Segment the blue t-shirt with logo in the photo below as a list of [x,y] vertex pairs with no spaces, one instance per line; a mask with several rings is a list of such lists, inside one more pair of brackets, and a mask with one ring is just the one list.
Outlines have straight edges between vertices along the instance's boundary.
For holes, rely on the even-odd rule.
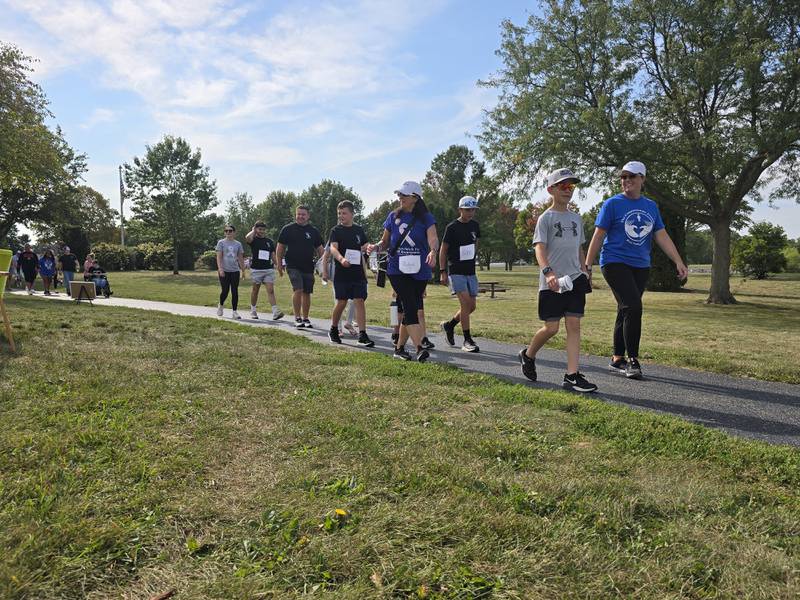
[[643,196],[636,200],[632,200],[620,193],[604,201],[594,225],[608,231],[600,253],[600,266],[612,263],[621,263],[638,268],[650,267],[650,258],[653,234],[664,227],[660,213],[655,202]]
[[[432,214],[428,212],[420,219],[416,219],[410,232],[398,249],[394,256],[389,257],[387,269],[387,275],[396,275],[407,274],[418,280],[429,280],[432,275],[431,269],[425,261],[430,251],[427,238],[427,229],[436,222]],[[390,232],[389,249],[393,248],[407,229],[413,218],[412,213],[401,212],[398,218],[393,210],[388,215],[384,223],[384,229]],[[413,256],[418,256],[419,269],[416,273],[412,272],[417,260]],[[400,269],[402,261],[404,268]]]

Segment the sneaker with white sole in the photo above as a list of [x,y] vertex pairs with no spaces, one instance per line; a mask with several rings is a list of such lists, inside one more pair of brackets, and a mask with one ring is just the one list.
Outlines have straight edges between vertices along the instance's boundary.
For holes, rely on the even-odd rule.
[[413,359],[407,351],[404,346],[395,349],[393,353],[393,358],[409,361]]
[[424,363],[430,356],[429,350],[423,347],[421,345],[420,348],[417,352],[415,360],[420,363]]
[[295,322],[294,324],[295,328],[301,329],[304,328],[304,324],[302,318],[295,317]]
[[250,317],[254,319],[259,319],[257,311],[255,308],[251,308],[250,315]]
[[272,318],[275,321],[282,319],[285,315],[282,311],[278,310],[279,311],[274,312]]
[[638,360],[635,358],[629,358],[627,366],[625,370],[625,376],[630,379],[634,379],[639,380],[643,378],[641,367]]
[[329,331],[329,340],[334,343],[338,344],[342,344],[342,339],[341,341],[340,333],[337,326],[332,326]]
[[310,329],[313,328],[313,325],[309,319],[303,319],[303,327]]
[[565,374],[562,385],[563,388],[572,391],[584,393],[590,393],[594,392],[598,389],[597,385],[588,382],[580,371],[573,374]]
[[435,348],[435,344],[429,340],[427,336],[422,339],[421,343],[421,347],[426,350],[430,350]]
[[608,364],[609,371],[614,372],[620,374],[625,374],[626,369],[627,365],[625,358],[621,358],[617,360],[613,360]]
[[223,307],[222,305],[218,305],[216,312],[217,316],[223,316]]
[[236,310],[232,311],[232,315],[231,315],[233,319],[240,320],[241,318],[241,317]]
[[479,348],[475,342],[471,339],[465,339],[462,346],[462,350],[469,353],[479,353]]
[[357,342],[358,345],[366,347],[374,347],[374,341],[369,338],[365,331],[359,334]]

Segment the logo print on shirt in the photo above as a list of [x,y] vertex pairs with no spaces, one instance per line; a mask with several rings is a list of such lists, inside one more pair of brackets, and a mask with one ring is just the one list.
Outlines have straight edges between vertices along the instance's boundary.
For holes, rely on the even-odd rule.
[[654,227],[655,222],[652,216],[646,211],[636,209],[629,212],[624,216],[623,220],[627,241],[632,244],[638,246],[643,245],[647,240]]
[[[407,235],[402,243],[415,247],[415,241],[411,238],[411,234]],[[400,237],[402,236],[408,227],[408,223],[400,223],[398,228]]]
[[554,225],[557,231],[554,237],[563,237],[564,228],[565,229],[573,232],[573,237],[577,237],[578,233],[577,228],[577,223],[573,221],[566,228],[562,226],[561,222],[556,222]]
[[474,232],[470,232],[472,237],[473,241],[477,241],[475,240],[477,239],[476,232],[472,231]]
[[311,239],[310,233],[308,232],[305,233],[306,239]]

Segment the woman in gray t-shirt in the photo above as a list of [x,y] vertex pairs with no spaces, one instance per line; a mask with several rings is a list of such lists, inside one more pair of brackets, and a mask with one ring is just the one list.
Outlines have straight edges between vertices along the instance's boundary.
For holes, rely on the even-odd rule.
[[235,227],[227,224],[224,228],[225,237],[217,242],[216,250],[217,264],[221,290],[217,312],[218,317],[223,315],[223,305],[230,291],[232,302],[232,318],[241,319],[237,311],[238,305],[238,288],[240,280],[240,275],[244,273],[245,269],[243,255],[243,246],[235,237]]

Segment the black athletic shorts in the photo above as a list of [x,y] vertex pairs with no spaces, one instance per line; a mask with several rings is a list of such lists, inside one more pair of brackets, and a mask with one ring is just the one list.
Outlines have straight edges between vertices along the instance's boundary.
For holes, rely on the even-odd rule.
[[573,289],[567,292],[560,293],[549,290],[539,290],[538,303],[538,314],[541,321],[559,321],[564,317],[582,317],[584,313],[586,298],[586,292]]

